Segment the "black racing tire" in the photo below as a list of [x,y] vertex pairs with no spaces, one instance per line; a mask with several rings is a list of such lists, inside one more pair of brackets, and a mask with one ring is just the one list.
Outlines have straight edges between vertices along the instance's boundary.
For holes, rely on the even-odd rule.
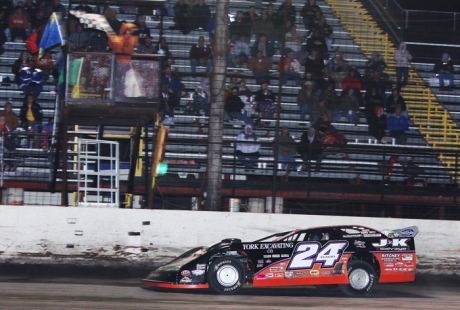
[[237,260],[233,258],[227,257],[223,257],[214,260],[210,265],[208,272],[208,283],[211,289],[215,292],[221,294],[233,294],[237,292],[243,285],[246,277],[245,270],[242,264]]
[[363,296],[369,294],[375,286],[378,280],[375,271],[372,266],[367,263],[363,261],[357,260],[353,260],[348,263],[348,274],[349,284],[338,285],[343,294],[350,297]]

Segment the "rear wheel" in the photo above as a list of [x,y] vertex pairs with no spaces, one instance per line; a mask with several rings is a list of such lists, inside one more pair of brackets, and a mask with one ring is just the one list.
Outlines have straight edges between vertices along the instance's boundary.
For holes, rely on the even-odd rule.
[[211,289],[218,293],[223,294],[232,294],[237,292],[242,286],[244,282],[245,278],[245,271],[242,264],[238,260],[231,258],[224,257],[214,260],[211,264],[208,271],[208,283]]
[[362,296],[368,294],[374,287],[377,281],[376,275],[374,270],[372,266],[365,262],[357,260],[353,261],[350,261],[348,265],[348,274],[349,284],[339,285],[340,290],[347,296]]

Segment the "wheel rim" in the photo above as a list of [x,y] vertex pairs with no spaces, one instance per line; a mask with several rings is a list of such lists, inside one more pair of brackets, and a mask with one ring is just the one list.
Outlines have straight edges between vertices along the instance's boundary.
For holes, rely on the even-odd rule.
[[225,287],[229,287],[232,286],[238,282],[239,274],[238,270],[233,266],[229,265],[223,265],[217,272],[217,280],[219,284]]
[[349,282],[352,288],[359,290],[363,289],[368,285],[370,281],[370,277],[368,273],[363,269],[355,269],[350,273],[349,278]]

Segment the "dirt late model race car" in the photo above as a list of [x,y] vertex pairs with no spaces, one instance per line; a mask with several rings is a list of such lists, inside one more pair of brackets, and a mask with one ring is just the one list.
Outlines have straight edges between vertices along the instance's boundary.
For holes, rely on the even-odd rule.
[[210,288],[218,293],[225,294],[235,293],[245,284],[251,283],[255,287],[279,287],[337,284],[344,294],[350,296],[360,296],[369,293],[377,283],[400,282],[414,282],[416,270],[416,257],[414,239],[419,229],[415,226],[394,230],[379,231],[363,226],[349,225],[351,226],[333,226],[302,229],[276,234],[251,242],[243,242],[239,239],[225,239],[210,246],[191,249],[165,265],[150,273],[142,282],[144,286],[166,288]]

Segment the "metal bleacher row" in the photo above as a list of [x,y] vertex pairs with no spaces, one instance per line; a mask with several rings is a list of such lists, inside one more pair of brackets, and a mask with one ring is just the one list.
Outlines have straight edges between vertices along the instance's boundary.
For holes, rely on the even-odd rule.
[[[326,179],[354,179],[358,176],[362,179],[373,181],[381,181],[383,177],[391,181],[402,181],[409,176],[400,163],[412,161],[424,170],[417,176],[432,184],[452,183],[452,179],[445,165],[439,159],[438,155],[426,141],[426,137],[419,131],[420,127],[413,123],[408,132],[408,142],[405,146],[376,144],[373,137],[369,135],[365,118],[361,117],[357,125],[347,123],[344,118],[333,124],[349,141],[346,149],[335,152],[325,157],[322,163],[321,176],[310,173],[293,171],[290,177],[299,178],[312,177]],[[182,111],[200,80],[191,77],[188,53],[191,45],[197,42],[199,36],[203,35],[208,42],[207,32],[196,30],[185,36],[178,31],[168,29],[174,24],[172,17],[165,16],[163,22],[163,35],[167,40],[174,59],[173,67],[177,69],[185,87],[180,107],[175,110],[174,125],[169,125],[168,141],[164,160],[170,162],[170,173],[176,173],[181,177],[200,177],[206,168],[206,139],[208,134],[207,117],[199,117],[184,115]],[[261,156],[259,163],[253,171],[246,171],[233,155],[235,138],[243,128],[243,123],[231,121],[224,123],[223,174],[233,175],[235,179],[245,180],[252,176],[272,175],[274,167],[273,140],[276,133],[274,120],[264,128],[254,130],[261,140]],[[350,32],[353,26],[344,27],[334,7],[336,1],[317,1],[329,24],[333,27],[333,46],[343,52],[350,65],[356,65],[361,72],[369,54]],[[280,126],[289,127],[291,133],[298,141],[301,135],[310,125],[308,121],[299,122],[299,109],[296,103],[296,97],[299,89],[289,82],[282,88]],[[11,66],[25,48],[24,44],[8,42],[4,45],[6,52],[0,56],[1,75],[15,81],[11,71]],[[0,84],[0,101],[11,100],[17,115],[22,104],[22,93],[13,82]],[[44,89],[38,100],[44,110],[45,118],[54,116],[56,96],[53,84],[49,83]],[[228,68],[227,83],[234,74],[246,80],[248,87],[254,92],[259,88],[249,70],[245,68]],[[447,93],[435,94],[455,110],[460,112],[460,102],[455,92]],[[274,59],[270,89],[277,95],[279,79],[276,67],[281,55],[277,52]],[[106,133],[119,137],[129,137],[129,128],[106,127]],[[230,13],[236,13],[239,9],[244,11],[253,3],[244,1],[230,1]],[[305,1],[295,0],[292,2],[296,6],[298,31],[301,35],[307,34],[298,15]],[[41,164],[36,168],[42,171],[47,164],[45,154],[30,150],[24,158],[33,158],[39,154]],[[386,165],[392,156],[398,156],[400,161],[390,175],[382,166]],[[158,21],[147,20],[154,41],[159,41]],[[389,65],[388,72],[394,79],[394,69],[391,60],[391,50],[377,50],[384,54]],[[15,175],[23,174],[33,168],[33,159],[28,162],[23,161]],[[402,93],[407,102],[417,101],[418,93]],[[131,21],[136,17],[131,14],[118,14],[117,19]],[[430,69],[430,64],[412,64],[420,72]],[[96,128],[87,126],[79,128],[86,133],[96,132]],[[277,175],[284,175],[286,171],[278,170]],[[198,68],[198,73],[203,73],[205,68]],[[214,3],[209,1],[207,3],[214,9]],[[274,3],[275,11],[281,3]],[[349,13],[355,14],[357,10],[350,10]],[[252,37],[251,44],[255,41]]]

